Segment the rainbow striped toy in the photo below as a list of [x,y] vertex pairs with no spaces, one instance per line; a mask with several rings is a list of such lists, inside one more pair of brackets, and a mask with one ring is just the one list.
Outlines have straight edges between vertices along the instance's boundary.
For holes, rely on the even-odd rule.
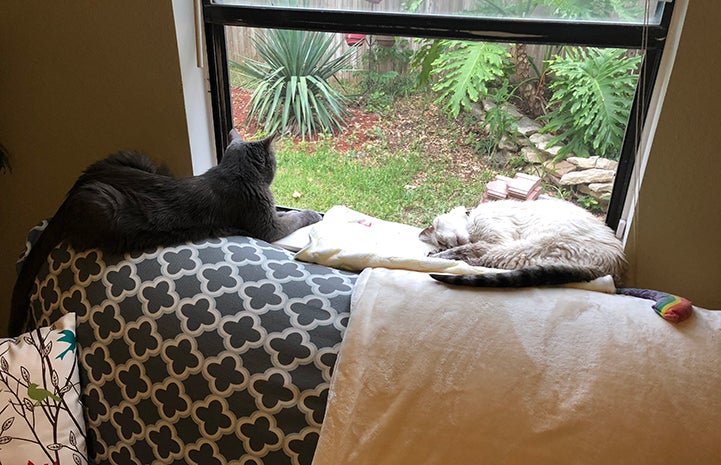
[[617,294],[629,295],[655,301],[652,307],[656,313],[666,320],[675,323],[681,322],[691,316],[693,310],[691,301],[682,297],[667,293],[648,289],[626,288],[621,288],[616,291]]

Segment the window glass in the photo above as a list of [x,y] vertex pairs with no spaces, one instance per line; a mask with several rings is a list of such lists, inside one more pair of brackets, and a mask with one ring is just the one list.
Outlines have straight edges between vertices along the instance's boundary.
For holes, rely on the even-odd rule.
[[277,202],[284,206],[325,211],[337,203],[384,219],[422,226],[428,224],[433,217],[459,205],[473,207],[482,199],[559,197],[574,201],[601,217],[606,215],[638,80],[643,54],[640,50],[415,38],[378,35],[225,27],[234,126],[244,138],[255,139],[270,133],[284,134],[275,144],[278,155],[278,173],[273,187]]
[[[229,130],[234,126],[246,137],[258,137],[269,132],[278,132],[279,172],[274,188],[280,205],[323,211],[339,202],[382,218],[419,224],[454,205],[472,206],[496,189],[522,190],[517,176],[539,176],[544,194],[567,198],[591,210],[616,229],[620,219],[674,6],[671,1],[633,0],[354,0],[203,0],[218,154],[222,154]],[[320,69],[295,69],[281,62],[288,53],[296,53],[295,65],[316,60]],[[314,51],[292,49],[313,42]]]
[[329,10],[418,14],[474,16],[505,18],[528,18],[585,21],[602,21],[638,23],[658,23],[660,17],[657,12],[664,2],[644,0],[446,0],[442,1],[420,0],[216,0],[215,4],[231,5],[304,8],[311,10]]

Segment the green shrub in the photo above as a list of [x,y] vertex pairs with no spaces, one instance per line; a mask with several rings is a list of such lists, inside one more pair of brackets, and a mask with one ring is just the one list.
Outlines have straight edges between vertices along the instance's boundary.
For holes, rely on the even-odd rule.
[[551,146],[563,141],[566,145],[559,151],[558,157],[562,158],[572,153],[581,156],[597,155],[608,158],[617,159],[623,140],[638,77],[635,73],[642,58],[641,56],[628,57],[623,49],[568,48],[565,56],[551,60],[549,67],[552,73],[553,79],[549,87],[553,93],[548,105],[554,109],[543,118],[548,122],[543,129],[544,132],[559,133],[547,144]]
[[414,63],[419,63],[423,66],[428,66],[428,57],[435,57],[430,66],[430,76],[435,82],[431,88],[440,94],[436,102],[443,105],[444,110],[453,117],[457,117],[462,109],[470,110],[473,103],[477,102],[488,95],[490,88],[496,83],[507,75],[510,55],[504,45],[492,43],[441,40],[437,43],[421,49]]
[[255,89],[251,98],[248,118],[261,124],[265,133],[288,132],[305,138],[319,132],[333,133],[344,126],[344,119],[347,114],[346,97],[331,86],[329,81],[340,71],[348,69],[355,51],[352,47],[335,56],[342,44],[334,42],[334,35],[317,32],[282,30],[267,30],[252,40],[263,62],[247,58],[236,65],[248,86]]

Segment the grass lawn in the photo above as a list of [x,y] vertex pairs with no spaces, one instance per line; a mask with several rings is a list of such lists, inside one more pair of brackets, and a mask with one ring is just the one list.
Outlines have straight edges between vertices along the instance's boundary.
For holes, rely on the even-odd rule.
[[[470,207],[477,205],[485,189],[485,185],[499,170],[490,170],[469,145],[462,142],[467,138],[457,121],[450,121],[433,103],[434,96],[428,94],[398,100],[388,114],[378,115],[357,106],[347,128],[340,134],[319,137],[317,141],[298,141],[286,136],[276,139],[275,144],[278,167],[272,190],[278,205],[324,212],[336,205],[342,205],[378,218],[424,227],[430,224],[434,217],[459,205]],[[253,139],[254,127],[246,122],[250,92],[242,90],[242,80],[236,67],[229,66],[231,85],[234,91],[233,108],[234,124],[244,136]],[[373,123],[365,119],[372,116]],[[345,147],[337,146],[340,140]]]
[[314,209],[323,212],[335,205],[344,205],[355,210],[386,220],[406,223],[421,227],[428,225],[435,216],[457,205],[475,206],[484,191],[484,183],[469,183],[455,174],[452,169],[453,160],[430,159],[422,153],[411,151],[392,152],[381,147],[369,145],[366,153],[360,154],[352,152],[344,153],[336,151],[328,138],[317,142],[293,142],[287,138],[275,143],[278,162],[278,168],[273,190],[277,203],[283,206]]

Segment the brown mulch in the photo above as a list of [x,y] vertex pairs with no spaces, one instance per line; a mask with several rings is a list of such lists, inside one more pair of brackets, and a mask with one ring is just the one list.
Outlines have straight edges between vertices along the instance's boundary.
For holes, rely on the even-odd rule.
[[[388,114],[368,113],[358,106],[351,106],[346,128],[331,137],[334,148],[342,153],[362,153],[364,144],[374,141],[382,134],[385,148],[392,153],[414,149],[426,154],[430,163],[437,161],[450,162],[455,174],[465,179],[477,178],[477,174],[488,168],[474,151],[471,144],[467,142],[469,132],[460,121],[450,120],[428,96],[420,94],[399,99],[394,103],[392,111]],[[258,126],[248,122],[246,118],[250,99],[252,92],[241,87],[231,88],[233,117],[236,128],[243,138],[252,138],[258,131]]]

